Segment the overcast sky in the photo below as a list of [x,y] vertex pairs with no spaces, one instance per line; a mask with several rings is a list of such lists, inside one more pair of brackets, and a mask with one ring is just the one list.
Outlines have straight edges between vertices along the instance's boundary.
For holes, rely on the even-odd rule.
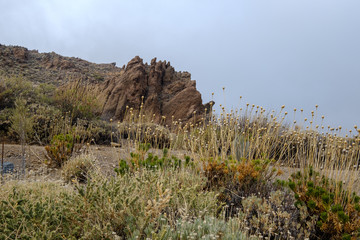
[[[325,115],[326,123],[336,127],[340,125],[347,129],[353,129],[354,124],[360,124],[360,0],[354,0],[199,0],[163,1],[131,0],[125,1],[117,0],[0,0],[0,44],[18,45],[44,52],[55,52],[65,56],[72,56],[98,63],[116,62],[120,67],[138,54],[148,63],[153,57],[171,62],[177,71],[189,71],[196,82],[204,102],[211,100],[211,92],[215,93],[214,99],[217,105],[224,104],[228,109],[239,106],[239,96],[243,96],[242,106],[247,102],[272,110],[279,111],[282,105],[286,105],[286,110],[292,113],[293,108],[304,108],[304,116],[311,117],[310,112],[315,109],[315,105],[319,104],[318,117]],[[225,86],[225,97],[221,88]],[[291,122],[293,115],[289,113]]]

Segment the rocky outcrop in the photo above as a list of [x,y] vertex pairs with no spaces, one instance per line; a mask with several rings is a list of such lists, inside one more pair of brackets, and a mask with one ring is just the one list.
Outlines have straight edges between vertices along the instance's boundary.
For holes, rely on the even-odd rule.
[[196,88],[196,83],[188,72],[176,72],[169,62],[163,61],[156,61],[156,57],[152,60],[150,65],[144,64],[142,59],[137,56],[128,63],[125,69],[111,78],[105,83],[103,91],[105,102],[102,117],[108,119],[123,119],[127,107],[135,109],[140,109],[141,104],[143,104],[144,113],[151,118],[155,114],[154,121],[159,123],[164,115],[166,124],[171,124],[173,120],[185,122],[201,116],[204,112],[205,107],[202,103],[201,95]]
[[119,72],[123,69],[115,67],[114,63],[106,64],[97,64],[73,57],[65,57],[53,52],[49,53],[40,53],[36,50],[29,50],[23,47],[17,46],[6,46],[0,44],[0,72],[9,75],[18,75],[23,76],[35,84],[48,83],[58,86],[64,84],[70,79],[80,79],[90,83],[100,83],[104,81],[107,75],[111,73]]
[[[29,50],[23,47],[15,46],[6,46],[0,44],[0,74],[17,75],[23,76],[37,85],[43,83],[52,84],[58,86],[65,84],[72,79],[81,80],[85,83],[94,85],[102,91],[100,96],[104,103],[101,117],[107,120],[111,118],[115,120],[122,120],[126,111],[126,107],[133,108],[136,112],[143,103],[143,113],[151,117],[155,114],[154,121],[171,125],[172,120],[185,122],[195,120],[201,116],[204,112],[205,107],[202,103],[201,95],[196,88],[196,82],[191,79],[191,74],[187,72],[176,72],[169,62],[163,61],[157,61],[155,57],[150,64],[144,63],[142,59],[138,56],[134,58],[126,65],[121,68],[116,67],[116,63],[102,64],[96,64],[78,58],[61,56],[53,52],[49,53],[40,53],[36,50]],[[161,117],[166,116],[165,120]]]

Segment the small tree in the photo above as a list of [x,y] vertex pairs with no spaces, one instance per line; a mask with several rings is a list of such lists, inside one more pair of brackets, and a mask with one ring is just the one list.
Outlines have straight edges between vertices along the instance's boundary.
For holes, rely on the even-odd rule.
[[25,172],[25,145],[29,134],[31,134],[33,125],[33,119],[30,115],[28,108],[26,106],[26,101],[20,97],[18,97],[15,102],[15,107],[13,110],[11,118],[10,116],[11,126],[11,130],[16,133],[19,137],[22,148],[22,167],[23,175]]

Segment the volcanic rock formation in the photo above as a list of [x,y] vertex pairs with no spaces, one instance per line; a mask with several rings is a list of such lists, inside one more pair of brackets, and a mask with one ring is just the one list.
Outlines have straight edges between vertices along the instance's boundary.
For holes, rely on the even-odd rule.
[[[0,72],[10,75],[20,75],[36,84],[47,83],[53,84],[59,86],[66,84],[70,79],[81,79],[83,83],[95,85],[102,91],[100,97],[105,100],[101,117],[107,120],[111,118],[115,120],[122,120],[124,116],[127,106],[137,111],[143,103],[143,115],[152,116],[155,114],[154,121],[160,123],[171,124],[172,120],[185,122],[198,119],[205,111],[205,107],[202,103],[201,95],[196,89],[196,82],[191,79],[191,74],[187,72],[176,72],[169,62],[152,60],[150,64],[144,64],[142,59],[138,56],[134,58],[125,66],[121,68],[116,67],[116,63],[104,64],[96,64],[78,58],[61,56],[55,53],[40,53],[36,50],[29,50],[23,47],[13,46],[5,46],[0,44]],[[213,103],[209,103],[205,106],[209,109]],[[165,120],[161,117],[165,116]]]
[[196,89],[196,83],[188,72],[176,72],[169,62],[163,61],[156,61],[156,58],[152,59],[151,64],[144,64],[142,59],[136,55],[127,65],[125,69],[111,78],[106,82],[103,90],[106,100],[102,114],[104,118],[123,119],[127,105],[130,108],[139,109],[142,103],[145,114],[149,116],[155,115],[154,120],[159,123],[164,115],[165,117],[165,123],[169,124],[173,121],[179,121],[186,122],[190,120],[195,120],[196,116],[201,116],[205,111],[205,107],[202,103],[201,95]]

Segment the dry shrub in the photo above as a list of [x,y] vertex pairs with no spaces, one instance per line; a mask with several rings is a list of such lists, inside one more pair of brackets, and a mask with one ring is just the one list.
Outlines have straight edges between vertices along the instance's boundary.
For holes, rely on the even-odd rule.
[[169,148],[172,136],[169,130],[163,126],[154,123],[130,122],[123,122],[117,124],[116,128],[116,132],[112,137],[114,141],[122,139],[125,139],[142,143],[149,143],[152,147],[157,148]]
[[219,239],[238,240],[257,240],[258,238],[254,236],[251,237],[244,233],[244,232],[241,228],[241,222],[237,219],[231,219],[228,221],[221,219],[209,216],[205,216],[204,218],[200,218],[188,220],[184,219],[176,221],[175,230],[168,225],[163,225],[159,232],[154,232],[148,235],[153,239],[200,239],[215,240]]
[[281,174],[281,170],[275,168],[270,166],[271,160],[263,160],[259,159],[250,161],[250,160],[243,159],[242,161],[226,160],[228,161],[217,161],[211,160],[203,162],[204,173],[207,179],[206,189],[217,189],[223,191],[218,197],[219,203],[225,203],[227,207],[225,210],[225,216],[230,217],[234,216],[238,213],[239,209],[243,209],[242,200],[243,198],[255,194],[261,197],[269,197],[270,192],[278,188],[273,183],[275,177]]
[[81,119],[85,119],[90,120],[100,116],[102,110],[103,102],[98,96],[100,96],[100,89],[95,85],[86,84],[79,79],[78,80],[70,81],[56,90],[54,98],[55,103],[64,113],[69,112],[72,120]]
[[225,187],[230,185],[234,185],[239,189],[243,189],[245,190],[251,188],[255,185],[260,185],[264,182],[268,182],[273,180],[275,176],[282,174],[281,170],[274,167],[270,168],[270,164],[272,161],[267,159],[267,160],[260,159],[252,160],[243,159],[240,161],[233,160],[231,159],[223,161],[220,159],[215,161],[211,158],[207,161],[203,161],[203,167],[204,173],[207,179],[208,188],[218,188]]
[[65,181],[69,183],[75,181],[81,183],[86,183],[88,179],[91,172],[95,171],[95,160],[94,156],[87,154],[83,154],[70,159],[70,160],[65,163],[62,169],[62,175]]
[[[204,192],[203,188],[205,183],[203,177],[188,171],[169,170],[164,172],[143,169],[142,171],[113,178],[104,177],[99,173],[92,174],[85,184],[79,184],[76,180],[72,186],[55,183],[40,182],[34,183],[23,182],[9,183],[3,186],[0,196],[0,239],[137,239],[143,239],[150,238],[161,230],[170,227],[170,232],[176,232],[177,221],[190,221],[214,216],[217,208],[216,199],[217,192]],[[92,161],[92,156],[81,156],[68,166],[69,173],[78,171],[77,166],[82,165],[81,161]]]
[[241,218],[243,222],[243,228],[248,230],[249,233],[267,239],[309,239],[315,232],[315,227],[316,219],[310,218],[306,208],[297,209],[294,205],[295,200],[292,194],[287,191],[280,190],[271,192],[268,198],[262,198],[253,195],[245,198],[242,201],[243,208],[239,213],[239,218]]

